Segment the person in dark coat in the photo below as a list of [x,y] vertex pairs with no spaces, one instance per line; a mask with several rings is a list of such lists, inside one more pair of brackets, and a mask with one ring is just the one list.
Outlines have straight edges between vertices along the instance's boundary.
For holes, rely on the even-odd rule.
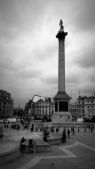
[[45,135],[44,134],[43,141],[47,142],[47,136]]
[[20,150],[23,151],[25,150],[25,142],[26,140],[23,136],[20,142]]
[[70,137],[70,130],[68,128],[67,133],[69,139]]
[[34,148],[33,141],[32,139],[29,139],[29,150],[33,153],[34,152]]
[[66,129],[63,130],[62,138],[62,142],[65,143],[66,141]]

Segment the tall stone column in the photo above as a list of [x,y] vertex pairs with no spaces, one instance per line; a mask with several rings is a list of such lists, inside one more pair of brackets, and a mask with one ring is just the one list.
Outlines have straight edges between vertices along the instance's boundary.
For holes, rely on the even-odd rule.
[[68,118],[70,114],[69,114],[68,110],[68,106],[70,98],[68,94],[66,93],[65,88],[65,37],[66,37],[68,33],[64,31],[63,23],[61,19],[60,22],[60,29],[57,34],[56,37],[57,39],[58,37],[58,41],[59,45],[58,43],[59,48],[58,49],[58,91],[54,98],[55,102],[55,111],[57,115],[58,113],[60,117],[64,116],[65,118],[65,115],[67,119]]
[[64,32],[64,29],[62,23],[63,25],[62,20],[60,20],[60,29],[57,35],[56,34],[56,38],[58,38],[59,42],[59,53],[58,60],[59,58],[58,63],[58,91],[64,91],[65,93],[65,37],[67,34],[67,32]]

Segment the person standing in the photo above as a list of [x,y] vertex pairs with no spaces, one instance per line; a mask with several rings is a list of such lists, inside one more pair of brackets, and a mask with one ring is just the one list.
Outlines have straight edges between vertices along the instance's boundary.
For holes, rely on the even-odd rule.
[[72,131],[73,137],[75,135],[75,131],[74,127],[72,127]]
[[66,141],[66,129],[63,130],[62,138],[62,142],[65,143]]
[[68,137],[70,140],[70,129],[68,129],[67,132]]
[[79,126],[77,126],[78,131],[79,133]]

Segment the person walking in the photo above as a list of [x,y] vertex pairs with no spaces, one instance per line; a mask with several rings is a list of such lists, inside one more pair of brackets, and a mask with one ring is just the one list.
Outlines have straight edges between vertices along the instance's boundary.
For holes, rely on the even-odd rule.
[[79,126],[77,126],[78,131],[79,133]]
[[75,135],[75,131],[74,127],[72,127],[72,131],[73,137]]
[[67,132],[68,137],[70,140],[70,129],[68,129]]
[[63,130],[62,138],[62,142],[65,143],[66,141],[66,129]]

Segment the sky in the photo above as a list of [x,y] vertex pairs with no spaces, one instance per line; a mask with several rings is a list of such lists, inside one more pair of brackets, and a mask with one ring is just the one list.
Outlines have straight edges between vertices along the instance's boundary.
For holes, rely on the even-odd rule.
[[30,0],[0,0],[0,89],[6,90],[6,91],[11,93],[12,99],[13,97],[15,107],[19,106],[24,107],[28,100],[32,99],[33,95],[38,95],[48,97],[54,97],[58,90],[58,39],[55,37],[59,30],[59,23],[60,19],[63,19],[64,29],[69,34],[66,38],[65,44],[66,86],[66,91],[72,98],[72,100],[76,99],[79,95],[84,95],[89,96],[93,94],[95,90],[95,0]]

